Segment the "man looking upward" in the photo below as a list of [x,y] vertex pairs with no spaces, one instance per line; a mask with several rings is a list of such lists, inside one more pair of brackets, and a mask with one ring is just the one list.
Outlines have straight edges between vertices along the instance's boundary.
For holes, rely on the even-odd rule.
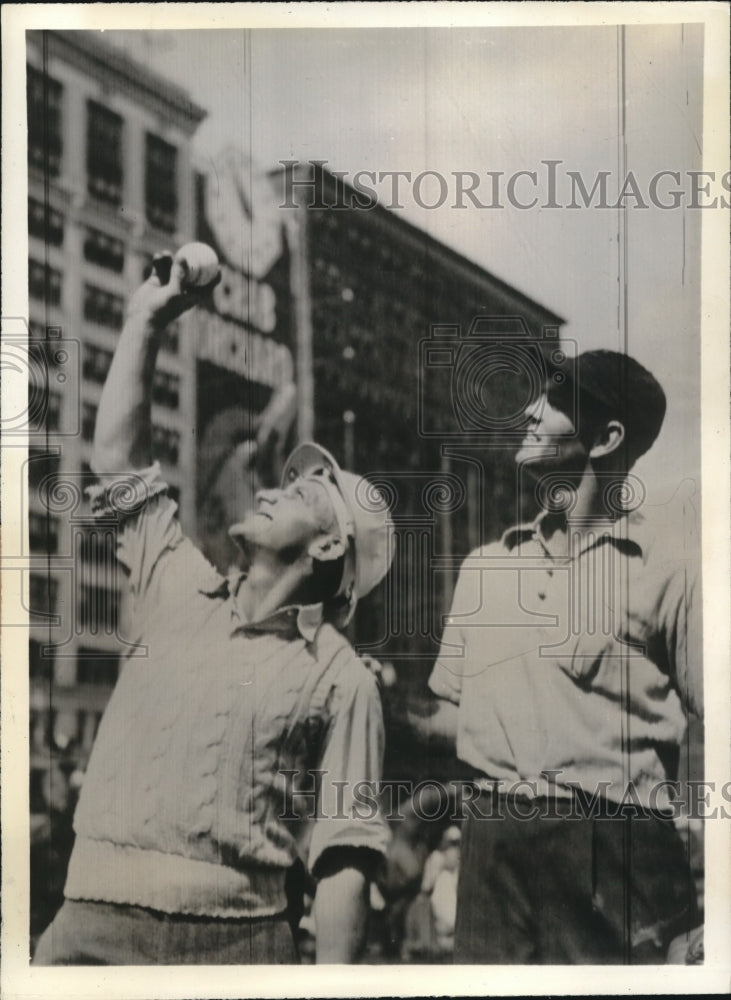
[[185,287],[183,267],[165,256],[133,297],[99,405],[92,466],[103,482],[92,499],[95,513],[120,518],[117,554],[129,580],[131,637],[146,654],[128,657],[98,732],[75,817],[76,840],[68,871],[64,904],[38,945],[35,964],[231,964],[293,962],[297,957],[288,921],[287,879],[297,858],[296,833],[284,819],[309,767],[322,772],[307,863],[318,884],[315,903],[318,962],[354,961],[363,943],[369,879],[389,840],[381,815],[352,818],[353,786],[379,780],[383,747],[382,711],[375,680],[339,631],[356,605],[387,573],[393,549],[386,510],[370,489],[367,501],[360,498],[361,479],[339,469],[333,457],[316,445],[301,445],[287,460],[282,488],[258,493],[256,510],[229,530],[246,555],[247,571],[221,577],[183,534],[151,450],[151,391],[158,345],[165,326],[198,301]]
[[473,768],[478,795],[469,811],[463,835],[454,958],[461,963],[663,963],[670,940],[697,923],[694,892],[686,858],[669,811],[668,782],[675,779],[689,711],[702,711],[702,674],[698,548],[691,524],[672,528],[647,514],[624,509],[618,498],[628,489],[628,470],[653,444],[664,420],[666,397],[654,377],[630,356],[602,350],[583,353],[548,382],[541,396],[526,410],[526,434],[516,460],[534,479],[542,510],[536,521],[509,529],[500,541],[474,551],[463,563],[430,687],[441,700],[431,728],[456,734],[458,756]]

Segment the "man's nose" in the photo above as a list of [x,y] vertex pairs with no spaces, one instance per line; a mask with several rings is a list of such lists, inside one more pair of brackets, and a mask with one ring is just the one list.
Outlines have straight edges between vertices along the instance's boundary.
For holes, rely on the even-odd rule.
[[541,400],[539,399],[529,404],[524,411],[524,419],[533,423],[538,422],[540,416],[541,404]]
[[276,503],[281,494],[281,490],[275,489],[267,489],[263,490],[259,490],[255,495],[256,502],[263,503],[272,504]]

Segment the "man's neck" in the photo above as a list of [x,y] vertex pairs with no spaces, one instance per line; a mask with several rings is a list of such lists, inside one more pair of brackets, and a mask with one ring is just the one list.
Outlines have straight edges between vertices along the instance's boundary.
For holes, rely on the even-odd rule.
[[596,533],[597,529],[616,521],[618,510],[611,507],[612,497],[616,497],[620,487],[626,477],[619,473],[599,476],[593,466],[589,464],[574,488],[574,501],[567,515],[565,523],[552,534],[549,547],[555,556],[565,556],[569,554],[570,540],[583,539],[586,535]]
[[274,613],[278,609],[296,602],[307,575],[306,569],[300,563],[284,564],[272,553],[262,549],[256,549],[251,553],[247,573],[235,596],[236,603],[241,613],[247,621],[259,621]]

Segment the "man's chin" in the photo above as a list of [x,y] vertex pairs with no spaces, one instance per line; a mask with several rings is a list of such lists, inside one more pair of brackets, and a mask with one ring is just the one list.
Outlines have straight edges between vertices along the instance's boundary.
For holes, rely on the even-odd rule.
[[254,540],[256,533],[256,526],[253,517],[247,517],[241,522],[235,524],[229,527],[228,532],[229,537],[238,545],[242,547],[248,543]]
[[556,458],[529,446],[521,446],[515,455],[515,464],[521,466],[525,466],[528,471],[539,471],[551,462],[551,458]]

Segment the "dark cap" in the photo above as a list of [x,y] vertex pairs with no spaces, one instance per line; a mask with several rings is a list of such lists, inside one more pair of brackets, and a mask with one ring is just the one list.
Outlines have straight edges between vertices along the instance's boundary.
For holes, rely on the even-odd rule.
[[[586,351],[558,365],[548,385],[547,394],[549,402],[566,413],[574,420],[577,431],[581,435],[583,423],[599,420],[617,419],[624,426],[629,466],[650,448],[660,432],[666,411],[666,399],[664,391],[654,376],[633,358],[625,354],[608,350]],[[561,373],[563,379],[556,380],[556,373]]]

